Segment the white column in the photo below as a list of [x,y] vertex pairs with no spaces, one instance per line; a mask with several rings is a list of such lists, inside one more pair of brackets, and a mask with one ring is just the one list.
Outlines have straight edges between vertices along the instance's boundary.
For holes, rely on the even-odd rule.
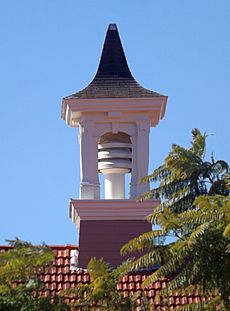
[[94,136],[94,130],[93,121],[89,120],[83,120],[79,127],[79,132],[80,154],[80,181],[81,179],[80,188],[80,199],[100,199],[100,188],[98,174],[98,146],[97,137]]
[[125,174],[117,173],[113,173],[111,174],[104,174],[105,182],[105,199],[125,199]]
[[149,183],[139,184],[139,180],[147,175],[148,175],[149,155],[149,135],[150,125],[149,120],[140,120],[136,122],[136,135],[131,137],[132,141],[132,168],[130,188],[130,198],[135,198],[141,194],[145,192],[149,191]]
[[135,134],[131,136],[132,146],[132,168],[131,172],[130,189],[130,197],[131,199],[135,199],[137,196],[137,191],[136,186],[138,181],[137,176],[137,131],[135,131]]

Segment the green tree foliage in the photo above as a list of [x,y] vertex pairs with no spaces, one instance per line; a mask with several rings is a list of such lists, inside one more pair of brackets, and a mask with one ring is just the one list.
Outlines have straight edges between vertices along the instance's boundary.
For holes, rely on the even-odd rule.
[[[141,199],[156,197],[163,198],[163,202],[158,206],[148,218],[151,223],[158,226],[155,230],[146,233],[132,240],[123,247],[121,253],[126,254],[144,250],[148,253],[131,263],[130,268],[135,270],[144,267],[159,265],[161,267],[146,279],[143,286],[147,286],[153,282],[163,278],[168,278],[169,282],[167,288],[161,291],[159,295],[166,298],[175,291],[183,296],[193,291],[206,298],[203,302],[179,307],[175,310],[216,310],[216,305],[225,310],[230,310],[230,222],[229,175],[224,176],[228,171],[228,164],[223,161],[214,161],[213,156],[210,162],[204,161],[206,135],[205,137],[196,128],[193,132],[192,148],[186,149],[174,144],[163,165],[143,180],[160,181],[159,186],[141,197]],[[167,244],[169,236],[174,238],[172,242]],[[167,308],[167,298],[165,304]]]
[[175,144],[172,146],[172,150],[166,158],[164,164],[155,170],[151,175],[144,177],[141,182],[151,181],[149,182],[159,182],[159,186],[140,196],[139,200],[142,200],[152,198],[160,198],[164,201],[161,205],[162,208],[167,207],[171,210],[179,213],[186,210],[191,209],[194,201],[199,195],[228,194],[222,176],[227,173],[229,168],[227,163],[222,160],[215,161],[214,157],[212,156],[210,161],[205,161],[205,156],[207,134],[202,135],[198,129],[194,129],[192,132],[192,138],[191,148],[187,149]]
[[94,310],[96,307],[101,309],[99,310],[122,311],[127,311],[131,310],[135,299],[130,297],[124,298],[123,294],[117,290],[117,285],[121,277],[126,269],[126,265],[122,265],[116,269],[112,270],[108,263],[105,262],[102,258],[98,260],[94,256],[90,261],[87,267],[87,270],[90,276],[90,284],[83,284],[79,285],[75,288],[73,288],[63,291],[63,297],[78,297],[78,301],[74,303],[74,308],[78,309],[80,306],[82,311],[85,310]]
[[[53,254],[51,249],[45,245],[35,246],[27,242],[18,239],[9,241],[12,248],[0,254],[0,310],[9,311],[19,311],[54,310],[69,310],[68,306],[64,303],[63,303],[59,297],[54,297],[54,301],[51,303],[48,289],[46,289],[44,284],[40,280],[38,276],[42,272],[46,271],[52,264],[53,260]],[[47,293],[46,297],[41,296],[41,289]]]

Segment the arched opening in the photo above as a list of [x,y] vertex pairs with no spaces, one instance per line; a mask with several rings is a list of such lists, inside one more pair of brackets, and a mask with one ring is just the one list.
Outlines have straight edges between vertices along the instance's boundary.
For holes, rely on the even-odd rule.
[[104,199],[125,199],[125,175],[131,172],[132,168],[132,145],[131,140],[129,135],[123,132],[119,132],[115,134],[110,132],[101,136],[98,146],[98,169],[99,173],[102,173],[104,181]]
[[115,133],[109,132],[101,136],[100,141],[99,139],[99,144],[107,143],[112,142],[121,142],[131,144],[131,140],[129,135],[123,132],[119,132],[114,134]]

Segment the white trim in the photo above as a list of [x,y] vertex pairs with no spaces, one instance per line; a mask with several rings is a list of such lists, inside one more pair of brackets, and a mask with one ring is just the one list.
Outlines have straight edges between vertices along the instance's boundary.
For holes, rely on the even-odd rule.
[[147,216],[153,212],[153,208],[160,204],[160,200],[151,200],[145,201],[140,203],[133,200],[77,200],[71,199],[69,209],[69,215],[73,222],[80,228],[80,222],[90,220],[144,220]]
[[[115,116],[113,115],[115,112],[116,118],[121,117],[122,113],[145,112],[149,117],[151,121],[151,126],[155,126],[164,116],[165,111],[167,102],[167,96],[160,96],[158,97],[134,98],[105,98],[99,99],[77,98],[64,98],[62,105],[62,112],[61,116],[66,122],[69,126],[74,127],[78,127],[78,124],[81,118],[81,114],[85,112],[95,112],[93,113],[107,112],[109,118],[113,119]],[[117,114],[119,111],[119,117]]]

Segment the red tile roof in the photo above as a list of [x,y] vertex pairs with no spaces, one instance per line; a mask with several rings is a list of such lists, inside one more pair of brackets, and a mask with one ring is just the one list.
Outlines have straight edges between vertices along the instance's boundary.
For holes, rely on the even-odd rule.
[[[72,251],[78,251],[78,246],[66,245],[64,246],[49,246],[53,251],[55,258],[52,268],[48,272],[40,274],[40,277],[50,291],[51,296],[53,296],[64,289],[72,288],[79,284],[86,284],[90,282],[89,274],[85,270],[77,269],[71,265],[72,261],[71,256]],[[137,311],[139,311],[138,305],[140,305],[143,291],[150,303],[155,305],[156,310],[162,311],[167,310],[160,306],[160,302],[154,302],[154,298],[159,292],[160,288],[165,288],[167,284],[167,279],[155,282],[150,286],[143,290],[141,286],[142,283],[152,271],[142,271],[123,276],[116,288],[123,293],[125,297],[127,297],[135,293],[137,296]],[[189,303],[199,302],[202,298],[192,291],[187,297],[179,295],[175,291],[170,297],[170,306],[169,310],[173,310],[176,306],[185,304],[188,300]],[[12,248],[7,246],[0,246],[0,253]],[[74,302],[74,298],[69,298],[66,302]]]

